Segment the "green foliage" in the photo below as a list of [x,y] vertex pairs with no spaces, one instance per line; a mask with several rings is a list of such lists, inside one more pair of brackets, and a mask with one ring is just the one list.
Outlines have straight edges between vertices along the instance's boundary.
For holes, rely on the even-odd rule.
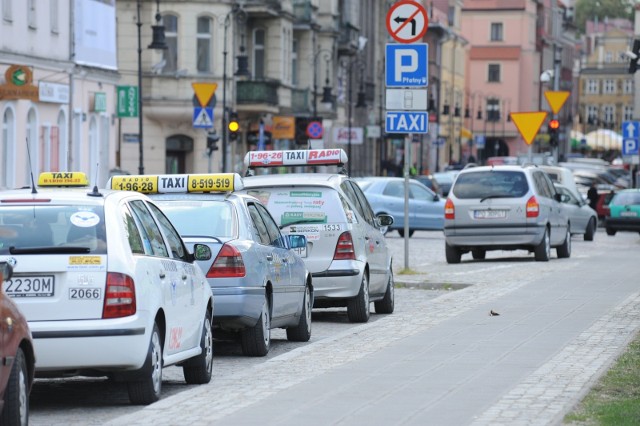
[[633,0],[577,0],[575,7],[575,22],[579,32],[585,34],[586,21],[595,21],[597,16],[599,22],[603,21],[605,17],[612,18],[626,18],[632,20],[634,19],[633,4]]

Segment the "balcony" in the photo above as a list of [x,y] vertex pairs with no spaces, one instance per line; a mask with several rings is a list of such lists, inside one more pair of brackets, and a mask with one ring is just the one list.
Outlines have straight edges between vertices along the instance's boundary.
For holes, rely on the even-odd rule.
[[309,26],[315,23],[316,19],[315,12],[311,4],[310,0],[294,0],[293,7],[294,20],[294,24],[296,27],[303,26]]
[[301,113],[308,114],[311,110],[310,106],[312,101],[310,98],[312,97],[309,89],[292,89],[292,97],[291,106],[292,110],[297,113]]
[[348,22],[343,22],[339,24],[338,52],[339,56],[351,56],[357,53],[358,43],[359,29],[350,23]]
[[249,80],[237,81],[237,91],[236,100],[239,105],[263,104],[272,106],[276,106],[279,104],[278,93],[279,82],[274,80],[265,80],[261,81]]

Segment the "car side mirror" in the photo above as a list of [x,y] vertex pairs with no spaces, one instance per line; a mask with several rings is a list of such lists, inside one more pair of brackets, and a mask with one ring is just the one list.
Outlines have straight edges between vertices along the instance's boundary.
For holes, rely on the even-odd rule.
[[287,235],[287,238],[289,243],[289,247],[292,249],[296,249],[306,247],[307,243],[307,239],[305,235],[293,234],[289,234],[291,235]]
[[387,214],[380,214],[376,216],[379,227],[383,227],[392,225],[394,222],[394,220],[392,216]]
[[209,246],[204,244],[195,244],[194,247],[194,259],[199,261],[210,260],[212,256],[212,254],[211,250]]
[[0,283],[7,280],[11,279],[13,273],[13,269],[11,265],[7,262],[2,261],[4,262],[0,262]]

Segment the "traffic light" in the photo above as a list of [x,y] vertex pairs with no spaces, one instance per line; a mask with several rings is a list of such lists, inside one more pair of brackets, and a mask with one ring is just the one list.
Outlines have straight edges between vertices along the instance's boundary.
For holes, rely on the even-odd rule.
[[634,39],[633,47],[631,52],[627,52],[626,55],[630,58],[630,62],[628,72],[634,74],[638,67],[638,61],[640,58],[640,39]]
[[221,137],[214,132],[216,131],[213,132],[209,132],[207,135],[207,142],[208,156],[209,154],[210,156],[213,151],[217,151],[219,149],[217,145],[218,142],[220,138]]
[[550,145],[554,147],[558,146],[559,134],[559,130],[560,124],[558,120],[556,119],[551,119],[548,124],[549,141]]
[[231,141],[235,141],[237,140],[240,127],[238,120],[238,117],[237,112],[230,112],[229,117],[228,127],[229,133],[229,140]]

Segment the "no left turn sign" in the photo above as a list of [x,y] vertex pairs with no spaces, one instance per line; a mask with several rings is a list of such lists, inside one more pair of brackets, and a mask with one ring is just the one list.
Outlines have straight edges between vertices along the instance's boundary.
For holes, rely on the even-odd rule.
[[387,29],[390,35],[397,41],[401,43],[412,43],[421,40],[428,28],[428,18],[426,9],[420,3],[410,0],[403,0],[394,4],[387,13],[386,22]]

